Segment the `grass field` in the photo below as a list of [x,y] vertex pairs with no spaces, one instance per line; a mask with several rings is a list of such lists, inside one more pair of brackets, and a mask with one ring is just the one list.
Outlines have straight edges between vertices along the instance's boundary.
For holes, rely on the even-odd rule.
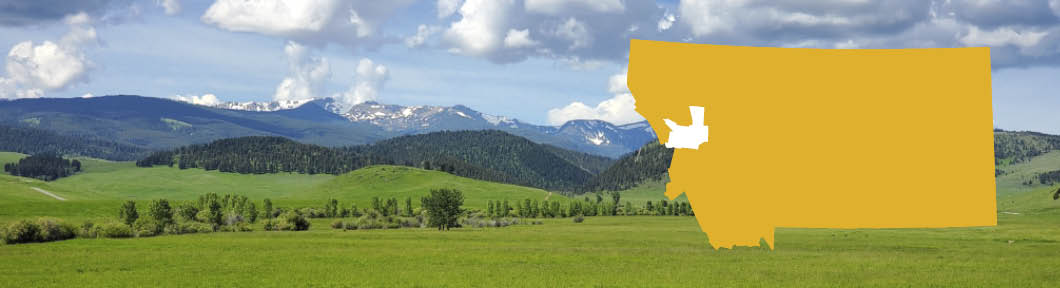
[[[545,219],[543,225],[518,225],[501,228],[463,228],[445,232],[426,229],[339,231],[328,229],[328,219],[315,219],[309,232],[267,232],[217,233],[125,239],[79,239],[37,244],[0,245],[0,286],[15,287],[151,286],[334,287],[364,286],[489,287],[524,286],[673,286],[696,287],[733,286],[816,286],[1057,287],[1060,283],[1056,269],[1060,256],[1060,202],[1050,198],[1054,187],[1032,186],[1013,191],[999,176],[998,227],[934,229],[777,229],[775,250],[748,248],[713,250],[693,217],[624,216],[588,218],[578,225],[569,219]],[[50,183],[0,175],[0,222],[45,215],[74,220],[114,217],[119,202],[126,199],[146,200],[164,196],[176,200],[191,199],[205,192],[244,194],[256,200],[270,196],[280,205],[320,205],[329,197],[360,203],[373,195],[403,197],[440,185],[464,190],[472,206],[480,205],[482,199],[510,195],[544,198],[547,192],[530,188],[482,182],[429,171],[384,165],[340,176],[283,174],[247,175],[168,168],[136,168],[129,164],[85,159],[86,172]],[[624,193],[623,201],[662,199],[663,183],[647,183]],[[30,190],[29,186],[43,188],[71,200],[62,202]],[[18,159],[19,155],[0,153],[0,162]],[[1049,166],[1030,160],[1027,167]]]

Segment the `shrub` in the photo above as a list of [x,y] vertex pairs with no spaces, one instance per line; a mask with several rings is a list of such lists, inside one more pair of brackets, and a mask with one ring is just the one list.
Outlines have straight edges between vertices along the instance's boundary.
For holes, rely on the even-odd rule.
[[348,221],[344,223],[343,228],[346,230],[357,230],[358,228],[357,223],[356,223],[352,221]]
[[94,225],[94,223],[90,221],[85,221],[81,226],[78,232],[78,237],[85,238],[97,238],[98,234],[99,227]]
[[103,224],[99,231],[99,236],[109,238],[126,238],[134,236],[132,229],[128,226],[121,223],[112,223]]
[[223,220],[223,224],[226,226],[236,225],[244,222],[244,218],[243,215],[233,212],[229,212],[224,214]]
[[304,216],[294,212],[287,212],[274,219],[270,219],[265,222],[264,229],[268,231],[301,231],[308,230],[310,223]]
[[221,226],[220,231],[227,232],[252,232],[253,228],[249,225],[245,223],[237,223],[239,224],[231,225]]
[[152,218],[145,218],[147,217],[138,219],[132,226],[134,234],[138,237],[149,237],[154,236],[160,234],[164,231],[164,225],[158,221]]
[[76,228],[72,225],[66,223],[60,220],[51,218],[42,218],[37,221],[39,229],[38,241],[45,242],[63,240],[74,238],[76,235]]
[[293,213],[289,213],[284,215],[285,220],[293,231],[301,231],[308,230],[310,226],[310,222],[306,218],[299,214]]
[[180,234],[203,233],[207,233],[214,232],[214,226],[209,224],[196,222],[187,222],[183,223],[167,226],[167,234]]
[[337,219],[332,222],[330,226],[334,229],[343,229],[344,227],[343,222],[341,219]]
[[574,216],[573,221],[575,223],[582,223],[584,221],[584,217],[581,215],[579,215],[575,217]]
[[38,242],[40,227],[38,224],[28,220],[21,220],[10,224],[4,232],[4,242],[8,244],[27,243]]

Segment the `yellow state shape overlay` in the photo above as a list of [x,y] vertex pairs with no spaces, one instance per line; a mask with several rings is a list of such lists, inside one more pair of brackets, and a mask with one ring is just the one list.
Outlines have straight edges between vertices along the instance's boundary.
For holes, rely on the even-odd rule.
[[672,199],[685,192],[712,247],[758,246],[762,238],[773,249],[774,227],[837,228],[899,228],[996,226],[991,93],[990,48],[886,49],[822,49],[743,47],[631,40],[627,84],[636,100],[636,110],[648,120],[662,143],[666,143],[669,130],[662,119],[671,119],[681,126],[690,124],[689,106],[705,106],[704,122],[709,128],[709,140],[696,149],[675,149],[670,171],[666,195]]

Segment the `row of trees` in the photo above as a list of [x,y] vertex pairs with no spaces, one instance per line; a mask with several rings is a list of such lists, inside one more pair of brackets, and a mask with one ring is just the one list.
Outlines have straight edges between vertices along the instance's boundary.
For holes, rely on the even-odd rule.
[[43,154],[33,155],[21,159],[16,163],[7,163],[3,166],[5,172],[15,176],[34,178],[49,181],[68,176],[81,171],[81,162],[77,160],[72,160],[65,159],[56,154],[48,153]]
[[508,200],[500,201],[488,201],[487,205],[486,214],[491,217],[555,218],[559,217],[588,216],[650,215],[692,216],[694,214],[689,203],[682,201],[648,201],[642,206],[635,206],[630,201],[620,204],[619,198],[613,198],[609,201],[593,201],[586,196],[585,201],[571,201],[565,204],[559,201],[551,201],[547,200],[541,201],[527,199],[516,201],[514,207]]

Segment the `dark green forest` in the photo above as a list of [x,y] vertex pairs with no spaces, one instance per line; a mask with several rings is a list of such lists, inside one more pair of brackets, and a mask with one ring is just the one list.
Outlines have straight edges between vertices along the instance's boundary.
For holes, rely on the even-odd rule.
[[4,166],[4,171],[14,176],[26,177],[40,179],[46,181],[51,181],[60,178],[72,175],[81,170],[81,161],[65,159],[55,154],[39,154],[29,156],[21,159],[16,163],[6,163]]
[[994,136],[994,148],[996,164],[1010,164],[1019,163],[1050,151],[1060,149],[1060,136],[1034,132],[1022,132],[1004,131],[999,129],[995,129]]
[[282,137],[254,136],[220,140],[205,144],[190,145],[171,150],[156,152],[138,161],[137,165],[143,167],[162,165],[240,173],[274,173],[283,172],[340,174],[374,164],[402,165],[441,171],[468,178],[527,186],[557,191],[575,191],[595,175],[591,172],[601,170],[613,160],[605,157],[570,151],[536,143],[501,131],[486,130],[480,131],[439,132],[398,137],[368,145],[335,148],[299,143]]
[[662,180],[667,174],[673,155],[673,149],[667,148],[656,140],[652,140],[637,150],[622,157],[613,165],[586,183],[578,192],[613,191],[618,191],[631,188],[642,182],[650,180]]
[[[593,173],[577,164],[586,160],[564,158],[549,146],[535,143],[527,139],[500,131],[492,130],[477,131],[439,132],[398,137],[368,145],[351,147],[347,150],[374,155],[384,155],[392,159],[393,163],[449,172],[456,175],[498,182],[502,182],[551,190],[572,191],[593,177]],[[579,155],[585,158],[596,159],[605,157]],[[467,173],[482,173],[482,175],[467,175]]]
[[110,160],[123,161],[134,160],[143,157],[149,152],[145,149],[84,136],[76,136],[60,135],[50,131],[35,128],[11,126],[0,124],[0,151],[7,151],[33,155],[33,154],[52,153],[62,155],[77,155]]

